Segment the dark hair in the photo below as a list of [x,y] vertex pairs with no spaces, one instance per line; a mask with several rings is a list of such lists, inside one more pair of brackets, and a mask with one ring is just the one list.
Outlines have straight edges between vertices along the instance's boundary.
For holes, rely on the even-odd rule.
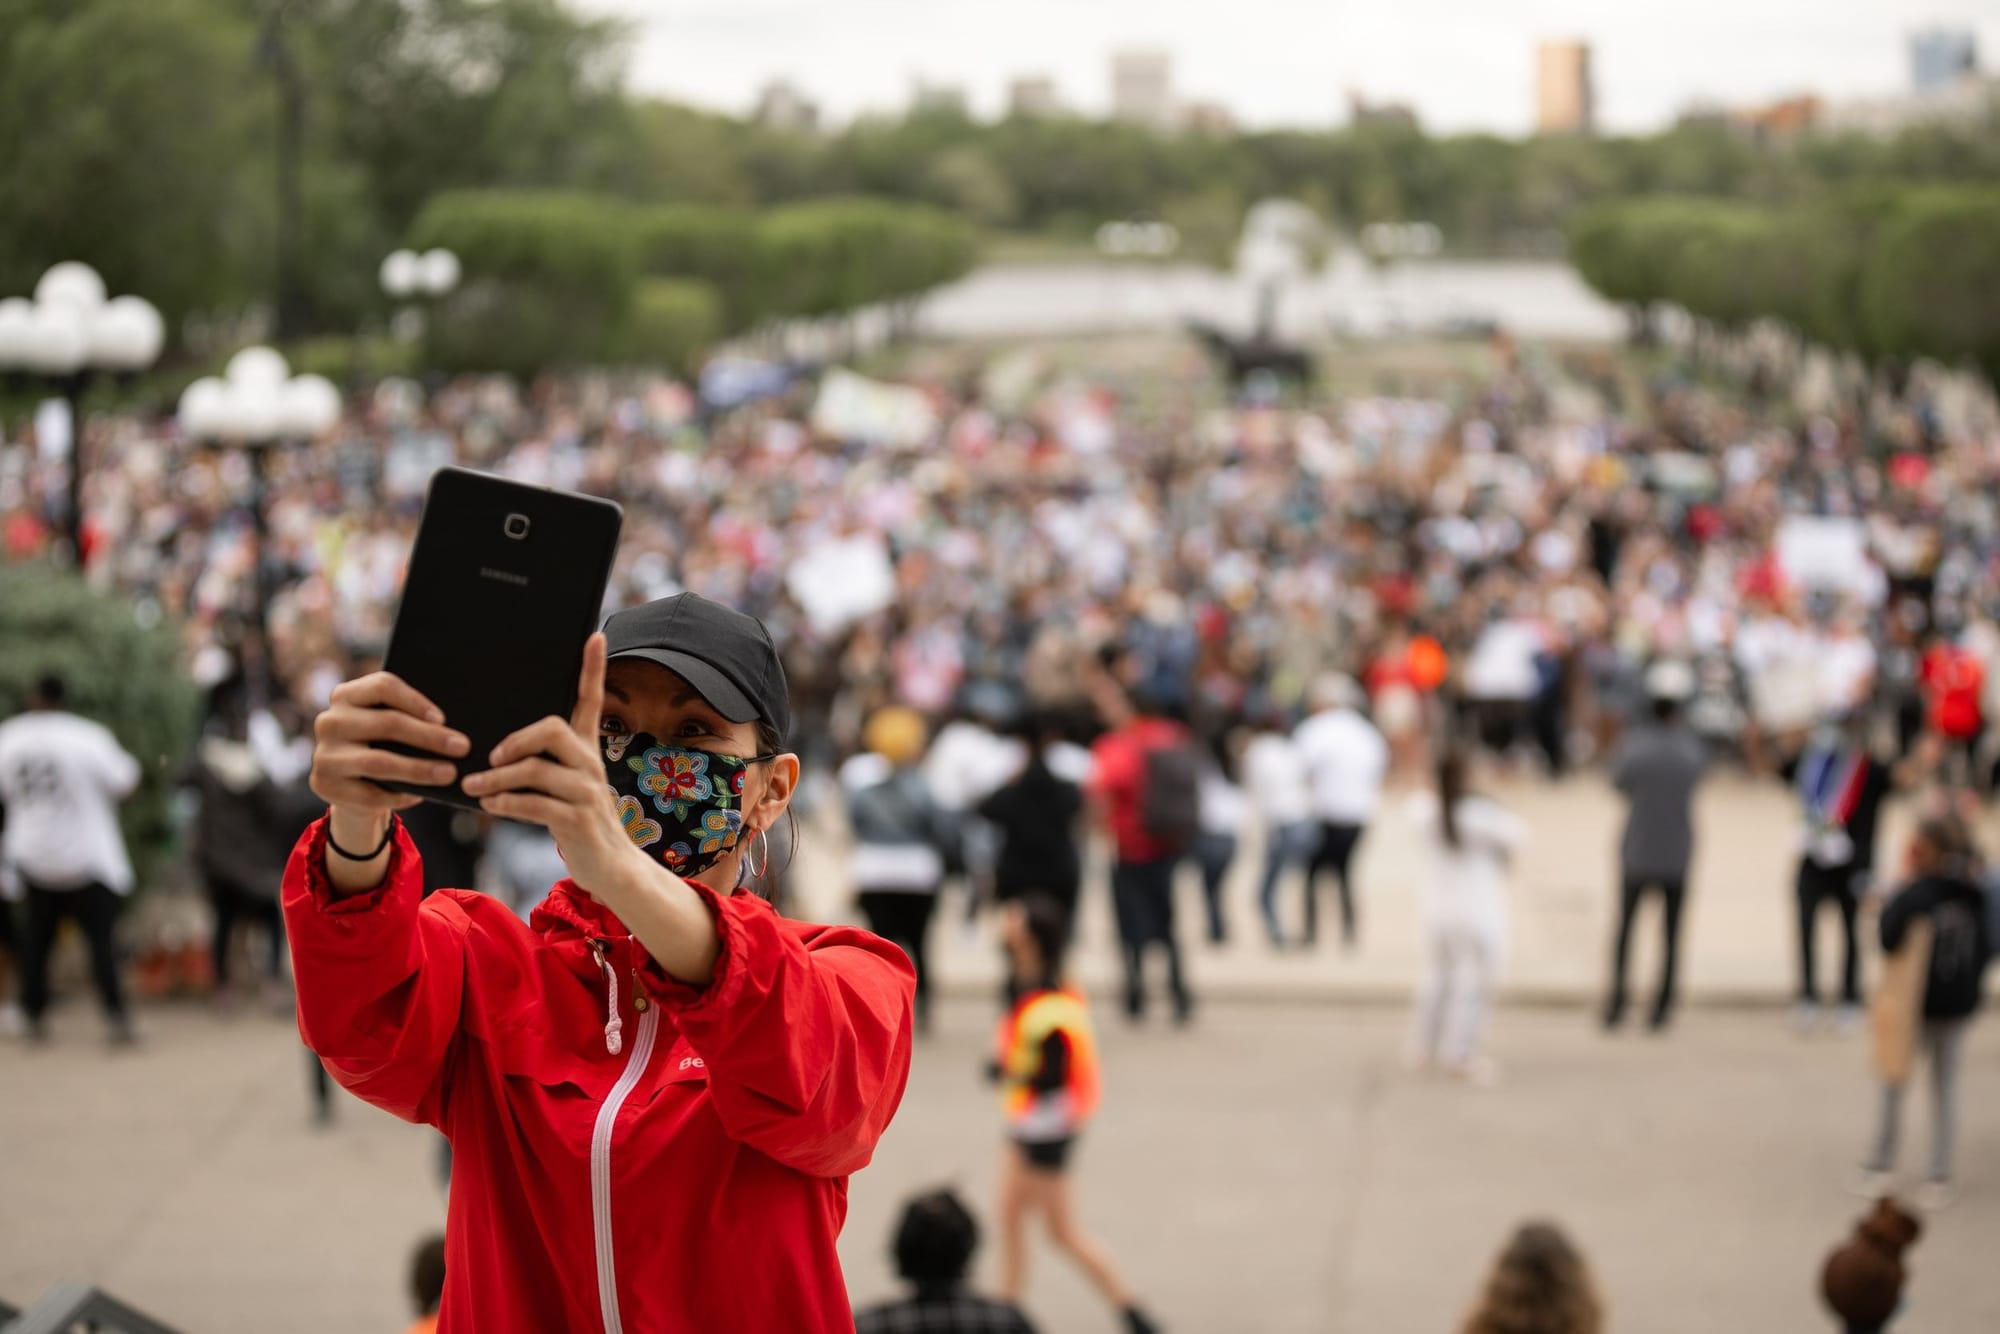
[[435,1234],[420,1241],[411,1258],[410,1277],[410,1289],[420,1315],[429,1315],[438,1312],[445,1281],[445,1237],[441,1234]]
[[66,683],[62,677],[54,673],[46,673],[37,678],[34,688],[34,701],[40,707],[50,709],[58,708],[63,705],[67,697]]
[[1551,1223],[1531,1222],[1520,1226],[1499,1257],[1478,1306],[1464,1326],[1464,1334],[1598,1334],[1602,1327],[1602,1307],[1584,1260],[1562,1231]]
[[1936,857],[1935,871],[1943,875],[1962,877],[1971,876],[1976,869],[1978,851],[1970,831],[1964,820],[1954,813],[1943,813],[1927,817],[1920,821],[1915,832],[1916,839],[1933,851]]
[[1447,745],[1439,754],[1436,764],[1436,777],[1440,807],[1440,826],[1446,846],[1455,850],[1461,847],[1461,837],[1458,825],[1458,805],[1467,796],[1464,754],[1457,747]]
[[919,1284],[958,1281],[965,1276],[979,1239],[979,1229],[975,1219],[949,1188],[941,1188],[913,1198],[905,1208],[893,1241],[893,1251],[899,1274],[908,1281]]
[[1884,1199],[1856,1227],[1852,1237],[1828,1256],[1821,1273],[1821,1295],[1830,1309],[1852,1330],[1878,1330],[1892,1317],[1900,1303],[1907,1275],[1902,1261],[1905,1251],[1922,1235],[1921,1223],[1891,1199]]

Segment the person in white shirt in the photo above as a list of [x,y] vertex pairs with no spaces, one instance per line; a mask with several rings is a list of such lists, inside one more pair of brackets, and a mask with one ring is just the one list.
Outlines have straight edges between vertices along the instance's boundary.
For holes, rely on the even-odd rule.
[[1409,816],[1420,831],[1430,855],[1420,917],[1423,934],[1421,972],[1410,1038],[1410,1061],[1417,1068],[1437,1067],[1471,1082],[1490,1083],[1498,1073],[1483,1048],[1507,937],[1506,874],[1511,857],[1526,837],[1524,822],[1493,800],[1467,791],[1463,755],[1447,750],[1437,765],[1437,791],[1417,793],[1409,800]]
[[26,712],[0,724],[0,800],[8,814],[0,851],[9,881],[19,885],[25,904],[22,957],[22,1003],[30,1038],[43,1041],[48,1000],[47,964],[60,922],[66,917],[76,921],[89,944],[95,980],[115,1044],[130,1043],[133,1035],[120,988],[113,938],[119,900],[133,888],[133,872],[117,820],[117,803],[137,789],[141,767],[103,726],[64,711],[65,684],[53,675],[38,682]]
[[1285,939],[1276,909],[1280,880],[1289,869],[1306,866],[1317,845],[1318,829],[1312,818],[1306,767],[1298,748],[1275,715],[1263,720],[1244,751],[1241,774],[1250,807],[1261,815],[1265,853],[1259,900],[1271,946],[1282,949]]
[[1208,940],[1219,946],[1227,942],[1228,929],[1223,897],[1229,870],[1233,863],[1249,813],[1235,758],[1236,734],[1226,729],[1221,735],[1210,737],[1201,745],[1202,759],[1197,778],[1197,800],[1200,827],[1194,848],[1201,875],[1207,914]]
[[1388,764],[1388,746],[1379,732],[1359,710],[1365,696],[1352,678],[1336,675],[1321,678],[1313,687],[1311,702],[1316,711],[1299,726],[1294,739],[1305,765],[1312,813],[1319,823],[1320,838],[1308,867],[1305,900],[1305,946],[1316,944],[1318,887],[1324,874],[1332,873],[1339,888],[1343,941],[1351,949],[1357,941],[1356,900],[1352,869],[1353,856],[1379,804]]

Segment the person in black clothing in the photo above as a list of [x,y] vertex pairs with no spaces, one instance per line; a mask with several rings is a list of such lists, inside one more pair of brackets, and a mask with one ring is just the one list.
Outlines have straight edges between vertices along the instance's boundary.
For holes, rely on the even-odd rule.
[[1064,910],[1067,932],[1072,929],[1083,874],[1079,827],[1084,801],[1078,786],[1054,773],[1048,765],[1048,751],[1062,739],[1051,719],[1033,716],[1021,723],[1016,734],[1027,748],[1027,760],[1020,773],[984,798],[976,812],[998,831],[1000,842],[993,883],[995,900],[1003,904],[1033,892],[1052,898]]
[[1839,1023],[1844,1029],[1859,1027],[1861,998],[1856,926],[1858,908],[1873,873],[1877,830],[1884,801],[1899,785],[1902,774],[1872,754],[1866,743],[1866,719],[1858,714],[1829,720],[1782,770],[1800,798],[1805,820],[1796,884],[1799,925],[1800,984],[1797,1023],[1803,1032],[1818,1026],[1822,1015],[1817,981],[1815,925],[1821,908],[1831,902],[1840,912],[1845,945]]
[[[1927,1055],[1932,1073],[1933,1135],[1928,1178],[1919,1195],[1919,1204],[1933,1209],[1949,1202],[1958,1094],[1958,1075],[1966,1033],[1982,999],[1985,971],[1993,953],[1985,892],[1977,882],[1977,851],[1963,821],[1948,815],[1923,820],[1911,842],[1907,866],[1909,881],[1884,907],[1880,921],[1881,946],[1889,954],[1901,949],[1914,922],[1928,920],[1932,935],[1923,1002],[1920,1050]],[[1876,1196],[1887,1192],[1895,1164],[1903,1086],[1884,1084],[1876,1147],[1864,1170],[1863,1190]]]
[[217,999],[226,1006],[232,999],[230,976],[235,928],[243,921],[263,929],[268,947],[264,971],[267,988],[276,994],[284,980],[286,949],[278,893],[287,857],[300,834],[325,808],[305,784],[303,766],[293,773],[273,772],[270,758],[253,743],[252,730],[260,722],[283,734],[275,713],[253,707],[251,689],[240,674],[218,685],[211,696],[209,717],[191,769],[199,804],[194,840],[213,915],[212,968]]
[[918,1195],[906,1205],[894,1239],[893,1251],[898,1273],[915,1289],[909,1298],[861,1310],[856,1316],[856,1334],[1035,1334],[1035,1328],[1015,1305],[978,1296],[967,1290],[966,1277],[980,1238],[976,1220],[949,1188]]

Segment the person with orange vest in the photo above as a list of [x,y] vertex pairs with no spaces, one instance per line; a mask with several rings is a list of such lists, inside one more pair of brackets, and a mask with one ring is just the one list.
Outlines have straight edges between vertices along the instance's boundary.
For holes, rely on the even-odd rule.
[[1001,1085],[1009,1142],[999,1193],[1002,1262],[1001,1299],[1018,1303],[1026,1273],[1026,1227],[1030,1214],[1041,1213],[1053,1243],[1070,1256],[1121,1314],[1129,1334],[1156,1334],[1158,1326],[1143,1312],[1101,1246],[1078,1226],[1065,1170],[1077,1136],[1099,1105],[1101,1086],[1097,1050],[1084,994],[1061,981],[1061,956],[1069,925],[1064,907],[1045,895],[1030,895],[1006,905],[1003,926],[1010,961],[1013,1004],[998,1029],[994,1070]]

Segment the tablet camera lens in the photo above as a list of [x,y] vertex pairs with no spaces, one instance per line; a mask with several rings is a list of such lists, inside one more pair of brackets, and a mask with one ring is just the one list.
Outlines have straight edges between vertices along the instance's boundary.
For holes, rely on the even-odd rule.
[[504,532],[508,538],[518,540],[523,539],[528,535],[530,524],[528,516],[518,513],[513,513],[506,516],[504,523]]

